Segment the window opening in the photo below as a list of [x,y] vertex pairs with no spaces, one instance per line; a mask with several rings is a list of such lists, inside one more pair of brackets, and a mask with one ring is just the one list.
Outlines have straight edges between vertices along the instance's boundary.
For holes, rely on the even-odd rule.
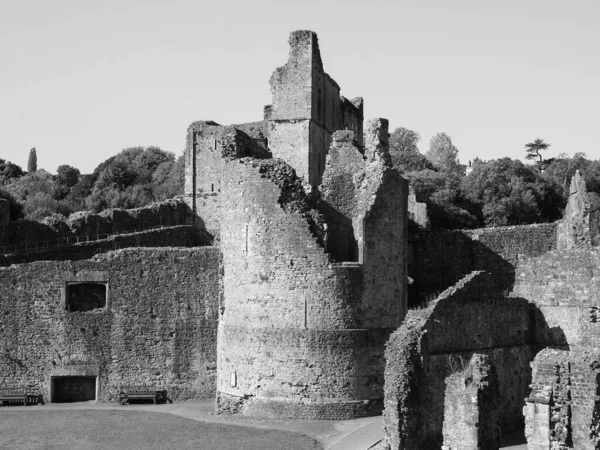
[[66,287],[66,309],[70,312],[85,312],[106,307],[107,299],[107,283],[95,282],[84,282],[80,283],[68,283]]

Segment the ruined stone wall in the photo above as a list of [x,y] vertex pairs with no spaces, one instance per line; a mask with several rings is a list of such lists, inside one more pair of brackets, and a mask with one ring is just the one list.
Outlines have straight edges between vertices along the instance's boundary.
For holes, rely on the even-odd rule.
[[427,209],[427,204],[423,202],[418,202],[412,186],[409,186],[408,205],[408,213],[409,225],[412,221],[411,227],[427,229],[430,225]]
[[515,272],[514,266],[522,258],[538,256],[556,248],[556,223],[521,226],[490,228],[442,232],[429,232],[425,230],[412,231],[409,237],[408,248],[408,274],[415,281],[411,288],[409,303],[417,304],[450,286],[466,274],[474,270],[484,270],[495,274],[505,288],[510,289],[514,280]]
[[498,450],[500,438],[497,425],[498,415],[499,392],[496,369],[486,355],[474,354],[466,367],[458,367],[445,380],[446,385],[444,404],[443,444],[442,450]]
[[[383,378],[383,345],[392,329],[401,322],[402,279],[389,280],[382,274],[370,274],[367,282],[365,266],[360,264],[333,264],[323,245],[321,220],[317,211],[312,210],[301,183],[291,168],[281,160],[242,160],[229,162],[221,212],[221,246],[223,254],[224,278],[223,312],[220,319],[218,345],[218,407],[221,412],[234,412],[271,417],[318,418],[344,418],[376,413],[381,410]],[[383,313],[382,308],[389,306],[389,290],[367,299],[366,284],[373,283],[379,285],[393,284],[394,305]]]
[[550,328],[546,333],[537,337],[538,342],[556,346],[567,346],[572,349],[577,348],[596,348],[600,333],[600,274],[598,270],[600,266],[600,250],[595,249],[575,249],[568,251],[553,251],[539,257],[521,260],[516,267],[516,280],[512,295],[527,299],[539,308]]
[[[266,123],[261,122],[232,126],[221,126],[214,122],[201,122],[193,122],[188,128],[185,156],[185,192],[184,199],[191,209],[194,225],[213,234],[218,234],[221,181],[228,160],[245,156],[264,157],[269,156],[265,134]],[[246,130],[250,135],[238,128]]]
[[444,413],[445,381],[455,368],[465,364],[474,353],[486,354],[497,369],[500,394],[499,422],[504,431],[520,425],[523,398],[528,394],[531,372],[529,364],[539,349],[531,337],[537,334],[536,327],[546,327],[539,311],[523,298],[507,298],[502,295],[493,276],[475,272],[444,292],[426,308],[409,310],[404,323],[390,338],[386,351],[385,406],[384,416],[386,449],[419,448],[433,448],[441,444]]
[[154,203],[143,207],[126,210],[118,208],[105,210],[99,213],[94,213],[87,211],[74,212],[65,221],[51,217],[45,219],[41,222],[25,220],[13,221],[8,224],[4,241],[0,240],[0,245],[23,247],[33,243],[54,240],[59,238],[95,235],[145,230],[157,227],[166,227],[184,225],[191,222],[191,212],[183,200],[177,198]]
[[105,239],[93,240],[88,241],[83,239],[78,243],[75,238],[69,239],[74,243],[66,243],[58,246],[42,247],[31,246],[30,250],[24,252],[4,254],[0,254],[0,266],[5,266],[43,260],[52,261],[89,259],[94,255],[123,248],[140,247],[186,247],[207,246],[211,243],[207,236],[199,233],[195,227],[183,225],[182,226],[168,227],[134,233],[128,233],[111,236]]
[[565,211],[563,220],[560,221],[558,229],[558,248],[562,250],[567,250],[573,248],[586,248],[590,247],[597,230],[591,230],[590,225],[590,202],[588,197],[584,179],[580,175],[579,171],[577,171],[571,180],[569,197]]
[[362,230],[354,230],[353,217],[359,216],[356,192],[360,182],[356,177],[365,169],[364,156],[358,149],[354,133],[350,131],[337,131],[333,136],[333,142],[327,156],[327,163],[320,189],[322,197],[320,207],[324,214],[328,227],[327,249],[337,261],[359,261],[359,251],[357,237]]
[[290,34],[290,50],[288,62],[283,66],[276,69],[270,80],[273,102],[267,109],[266,118],[269,122],[268,134],[269,146],[274,156],[282,159],[295,168],[299,176],[314,189],[321,183],[321,175],[325,167],[325,160],[333,132],[346,129],[354,131],[358,144],[362,146],[363,120],[363,103],[361,98],[348,100],[340,96],[340,86],[324,71],[316,34],[310,31],[295,31]]
[[[2,288],[0,307],[0,378],[2,385],[26,384],[35,393],[40,393],[49,401],[51,376],[79,373],[76,366],[84,365],[99,377],[99,401],[116,401],[119,386],[127,384],[155,384],[166,389],[169,398],[176,400],[209,397],[214,394],[218,297],[218,277],[219,255],[213,247],[193,249],[129,249],[112,252],[81,261],[39,262],[0,268],[0,284]],[[86,312],[67,312],[63,293],[68,282],[101,281],[108,285],[107,307]]]
[[532,389],[524,408],[526,423],[526,432],[529,448],[550,448],[541,446],[546,443],[563,445],[567,448],[587,450],[596,449],[600,438],[600,403],[598,396],[600,389],[599,379],[600,375],[600,354],[596,351],[573,351],[546,349],[538,353],[532,365],[533,370]]

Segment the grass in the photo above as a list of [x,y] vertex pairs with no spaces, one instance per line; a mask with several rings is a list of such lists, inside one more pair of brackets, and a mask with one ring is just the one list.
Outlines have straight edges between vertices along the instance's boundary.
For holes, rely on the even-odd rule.
[[312,438],[297,433],[275,430],[267,430],[231,425],[214,424],[195,421],[164,413],[112,411],[86,410],[68,411],[47,410],[25,411],[10,411],[10,408],[1,408],[0,413],[0,446],[4,449],[75,449],[79,450],[96,449],[176,449],[229,450],[321,450],[323,446]]

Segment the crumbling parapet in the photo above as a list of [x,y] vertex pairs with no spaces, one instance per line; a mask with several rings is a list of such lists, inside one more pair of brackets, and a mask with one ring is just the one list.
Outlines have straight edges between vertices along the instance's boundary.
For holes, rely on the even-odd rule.
[[500,401],[497,372],[489,357],[482,354],[474,354],[466,368],[460,368],[445,379],[446,388],[445,392],[443,433],[444,443],[441,450],[498,450],[500,438],[498,431],[498,410]]
[[577,170],[575,174],[572,178],[570,186],[569,197],[564,216],[558,227],[557,246],[559,250],[567,250],[573,248],[589,247],[592,241],[590,230],[590,202],[588,197],[584,179]]

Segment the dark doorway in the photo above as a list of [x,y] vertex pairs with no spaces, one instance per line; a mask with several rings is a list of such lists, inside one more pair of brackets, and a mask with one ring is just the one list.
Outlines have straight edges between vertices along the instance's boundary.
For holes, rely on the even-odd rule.
[[60,403],[73,402],[81,402],[85,401],[96,400],[96,377],[72,376],[65,376],[63,377],[53,377],[52,382],[52,402]]

